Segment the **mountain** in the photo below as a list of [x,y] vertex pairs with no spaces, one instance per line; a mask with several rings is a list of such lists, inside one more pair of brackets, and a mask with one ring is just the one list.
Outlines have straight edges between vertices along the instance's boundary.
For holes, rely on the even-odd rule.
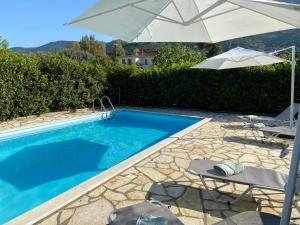
[[[264,50],[269,51],[282,48],[292,46],[290,45],[295,45],[300,49],[300,29],[296,30],[291,30],[278,32],[259,35],[227,41],[220,43],[224,50],[227,50],[237,46],[240,46],[246,48],[250,48],[258,50]],[[31,53],[44,53],[62,51],[73,43],[73,41],[59,41],[55,42],[52,42],[42,46],[34,48],[26,48],[18,47],[12,48],[13,51],[26,54]],[[145,51],[156,51],[163,47],[167,45],[174,45],[178,43],[129,43],[122,41],[122,44],[127,53],[132,53],[134,48],[142,49]],[[108,54],[111,54],[115,43],[115,40],[110,42],[106,43],[107,51]],[[190,48],[198,51],[197,43],[182,43]]]
[[70,46],[75,41],[54,41],[56,42],[51,42],[47,44],[43,45],[39,47],[26,48],[22,47],[18,47],[10,48],[14,51],[20,53],[28,54],[39,53],[58,52],[62,51],[66,48]]
[[[147,43],[142,43],[144,42],[138,43],[128,43],[124,41],[122,41],[122,45],[126,52],[127,53],[132,53],[135,48],[137,48],[141,50],[143,49],[145,51],[157,51],[163,47],[167,45],[175,45],[179,43],[167,43],[163,42]],[[111,41],[113,42],[106,43],[107,52],[108,54],[112,54],[114,43],[115,45],[115,41]],[[198,50],[198,48],[196,43],[181,43],[183,44],[191,48],[191,49]]]
[[[296,45],[299,50],[300,46],[300,29],[296,30],[290,30],[271,33],[242,38],[232,40],[228,41],[222,42],[220,44],[224,50],[228,50],[234,47],[239,46],[252,49],[270,51],[283,48],[288,47],[292,45]],[[134,48],[142,49],[145,51],[156,51],[163,47],[167,45],[175,45],[179,43],[130,43],[122,42],[122,44],[127,53],[132,53]],[[182,43],[185,45],[194,50],[198,50],[197,43]],[[107,50],[108,54],[111,54],[114,41],[107,44]]]
[[239,46],[247,48],[251,48],[259,50],[264,50],[269,51],[277,49],[285,48],[293,45],[297,46],[299,51],[300,45],[300,30],[298,29],[296,30],[290,30],[271,33],[270,33],[259,35],[227,41],[222,43],[221,44],[224,49],[229,49],[236,46]]

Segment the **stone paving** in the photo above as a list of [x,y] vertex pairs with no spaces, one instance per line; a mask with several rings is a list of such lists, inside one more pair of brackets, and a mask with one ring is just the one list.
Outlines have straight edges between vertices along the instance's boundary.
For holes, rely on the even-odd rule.
[[13,120],[6,121],[0,122],[0,132],[6,132],[11,130],[29,127],[46,124],[52,122],[65,121],[70,119],[79,118],[83,116],[87,116],[93,114],[93,111],[88,109],[81,109],[74,112],[67,112],[69,111],[50,113],[46,113],[39,116],[20,117]]
[[[203,117],[212,117],[212,121],[200,127],[165,147],[146,159],[81,197],[38,223],[42,225],[107,225],[107,216],[112,210],[144,201],[148,199],[155,199],[170,205],[173,213],[186,225],[210,225],[222,219],[243,211],[254,210],[276,214],[280,214],[282,209],[283,194],[264,190],[255,190],[236,205],[228,205],[214,202],[209,195],[213,195],[222,200],[230,200],[235,196],[241,193],[247,187],[240,185],[229,185],[222,187],[216,191],[212,190],[206,191],[197,176],[192,175],[187,172],[187,168],[191,159],[206,158],[219,161],[238,160],[244,164],[259,167],[273,169],[284,173],[288,172],[291,154],[292,142],[287,139],[279,139],[274,143],[261,143],[262,134],[256,132],[255,135],[259,137],[257,141],[254,137],[254,133],[243,128],[243,125],[236,115],[205,113],[190,111],[158,110],[160,111],[191,115],[199,115]],[[89,110],[81,110],[74,114],[70,113],[55,113],[34,117],[18,119],[0,124],[0,131],[4,129],[60,119],[66,119],[91,114]],[[208,182],[210,188],[218,187],[223,184],[213,181]],[[298,212],[293,209],[293,216],[299,217]],[[300,220],[293,219],[293,223],[300,224]]]

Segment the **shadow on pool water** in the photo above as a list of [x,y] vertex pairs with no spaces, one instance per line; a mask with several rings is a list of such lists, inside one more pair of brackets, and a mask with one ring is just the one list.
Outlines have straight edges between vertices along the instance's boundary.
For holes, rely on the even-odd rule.
[[61,179],[85,172],[96,171],[100,171],[98,164],[104,153],[108,150],[108,146],[106,146],[80,139],[71,140],[29,147],[23,149],[17,153],[0,162],[0,179],[4,180],[19,189],[23,190],[35,187],[51,181]]

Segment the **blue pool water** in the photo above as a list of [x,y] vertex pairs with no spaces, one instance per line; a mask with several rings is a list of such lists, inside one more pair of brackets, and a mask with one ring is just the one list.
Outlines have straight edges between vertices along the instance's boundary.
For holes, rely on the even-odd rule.
[[184,117],[125,110],[120,110],[115,113],[112,119],[103,121],[99,118],[89,119],[84,120],[63,126],[39,129],[39,131],[23,133],[0,139],[0,225],[69,189],[123,161],[165,138],[199,121],[199,118]]

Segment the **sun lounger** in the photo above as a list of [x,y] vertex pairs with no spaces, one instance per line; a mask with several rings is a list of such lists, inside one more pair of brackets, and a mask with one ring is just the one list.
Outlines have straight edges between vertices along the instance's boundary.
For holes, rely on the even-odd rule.
[[267,169],[248,166],[245,166],[244,171],[241,173],[227,177],[219,175],[214,168],[214,167],[218,162],[210,160],[202,159],[191,160],[191,162],[188,169],[190,173],[194,174],[199,176],[205,188],[205,189],[209,190],[205,180],[207,178],[211,178],[222,182],[229,183],[234,183],[238,184],[247,185],[248,187],[242,194],[233,201],[225,202],[220,200],[216,198],[212,195],[210,196],[216,201],[221,202],[229,204],[234,204],[240,200],[249,192],[254,188],[272,190],[281,192],[285,192],[285,186],[288,180],[288,176],[279,172],[273,170]]
[[[159,202],[154,201],[146,202],[119,209],[114,211],[109,215],[108,219],[109,225],[136,225],[137,219],[139,215],[148,213],[154,215],[163,217],[168,219],[168,225],[184,225],[176,216],[172,214],[166,206]],[[272,214],[260,212],[252,211],[248,211],[240,213],[213,224],[214,225],[280,225],[280,217]],[[113,217],[117,218],[113,220]]]
[[[283,125],[289,123],[290,117],[290,108],[291,108],[290,106],[287,108],[275,117],[260,116],[252,115],[243,116],[240,118],[245,119],[246,119],[250,121],[250,123],[256,123],[258,122],[263,123],[267,125]],[[293,117],[295,118],[299,111],[300,104],[296,103],[294,103],[293,112]]]
[[247,211],[235,215],[231,217],[225,219],[225,220],[218,222],[212,225],[279,225],[280,223],[280,219],[282,219],[278,216],[267,213],[258,212],[254,211]]
[[[109,225],[136,225],[136,221],[140,214],[151,213],[160,216],[162,216],[168,219],[168,225],[184,225],[177,217],[170,212],[168,208],[161,203],[157,206],[150,202],[146,202],[137,204],[117,210],[111,213],[112,214],[108,217]],[[213,224],[214,225],[280,225],[280,221],[281,217],[272,214],[260,212],[252,211],[247,211],[245,212],[239,213],[235,215]],[[112,220],[114,214],[118,219]]]
[[296,129],[294,126],[292,129],[288,127],[279,126],[273,127],[268,127],[268,126],[258,129],[264,133],[270,133],[270,137],[269,135],[268,139],[273,140],[273,139],[278,137],[279,135],[283,135],[289,137],[294,138],[296,134]]
[[168,225],[184,225],[177,217],[172,214],[168,207],[158,201],[152,200],[130,206],[116,210],[111,213],[108,218],[109,225],[136,225],[137,220],[140,215],[143,214],[148,214],[153,216],[166,218],[168,221]]

